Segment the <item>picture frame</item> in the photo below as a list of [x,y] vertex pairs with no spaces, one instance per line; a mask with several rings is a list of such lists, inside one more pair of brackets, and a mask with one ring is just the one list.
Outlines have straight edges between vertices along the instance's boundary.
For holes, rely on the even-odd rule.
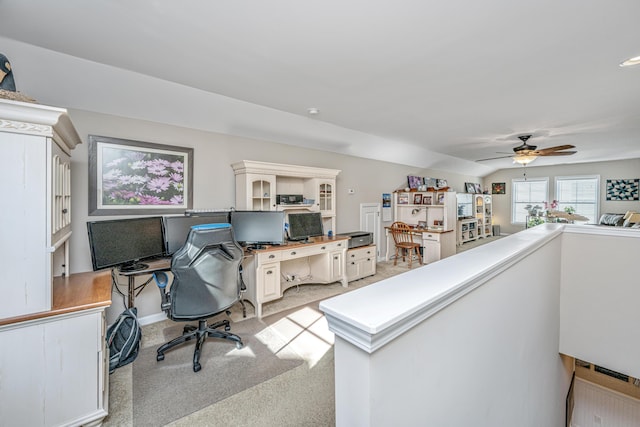
[[475,193],[478,194],[482,194],[482,190],[480,185],[479,183],[475,183],[474,185],[475,189]]
[[502,183],[492,183],[492,194],[505,194],[506,191],[504,182],[500,182]]
[[467,193],[474,193],[476,192],[474,183],[465,182],[465,189]]
[[606,179],[606,201],[635,201],[639,200],[639,184],[640,180],[636,178],[637,179]]
[[438,189],[447,188],[448,186],[447,180],[443,179],[436,179],[436,188]]
[[418,193],[413,195],[413,204],[422,204],[423,196],[422,194]]
[[182,212],[193,207],[193,148],[168,145],[93,135],[89,135],[89,215],[156,215]]
[[422,200],[422,204],[425,205],[432,205],[432,196],[430,195],[423,195]]
[[438,193],[437,196],[437,204],[440,205],[444,204],[445,194],[443,193]]
[[428,228],[427,221],[418,221],[418,226],[416,226],[420,229],[426,229]]
[[410,189],[416,189],[423,184],[423,179],[422,177],[414,176],[407,176],[408,181],[408,185]]
[[397,202],[399,204],[408,204],[409,202],[409,195],[406,193],[400,193],[399,195],[398,193]]

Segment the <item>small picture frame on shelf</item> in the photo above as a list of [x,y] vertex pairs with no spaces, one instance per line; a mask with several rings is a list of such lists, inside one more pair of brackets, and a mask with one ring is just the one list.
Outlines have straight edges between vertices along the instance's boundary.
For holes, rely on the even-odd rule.
[[437,196],[437,204],[440,205],[444,204],[445,194],[443,193],[439,193]]
[[409,202],[409,194],[405,193],[400,193],[398,196],[397,201],[398,199],[398,204],[408,204]]
[[422,204],[425,205],[432,205],[432,196],[430,195],[423,195],[422,200]]
[[413,195],[413,204],[422,204],[423,196],[422,194],[418,193]]
[[427,229],[428,226],[426,221],[418,221],[418,228],[421,229]]
[[475,187],[474,183],[465,182],[465,189],[467,193],[475,193]]

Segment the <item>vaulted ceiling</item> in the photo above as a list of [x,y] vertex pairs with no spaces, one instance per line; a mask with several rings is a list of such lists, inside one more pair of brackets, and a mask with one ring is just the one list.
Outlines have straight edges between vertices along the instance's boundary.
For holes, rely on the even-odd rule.
[[[41,101],[69,107],[153,120],[441,170],[455,170],[482,176],[498,169],[514,167],[509,158],[479,162],[475,160],[500,156],[519,144],[518,135],[533,134],[529,142],[539,148],[565,144],[576,145],[577,155],[539,158],[531,166],[640,157],[640,66],[620,68],[622,60],[640,55],[640,0],[566,0],[562,1],[462,0],[326,0],[313,2],[298,0],[188,0],[179,2],[106,0],[0,0],[0,49],[11,61],[19,90]],[[319,114],[309,115],[308,108],[318,108]]]

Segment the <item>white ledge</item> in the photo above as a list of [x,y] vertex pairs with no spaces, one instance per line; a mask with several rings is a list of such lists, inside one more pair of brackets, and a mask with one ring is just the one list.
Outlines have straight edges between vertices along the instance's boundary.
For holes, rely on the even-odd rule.
[[492,278],[545,244],[562,234],[565,225],[555,224],[543,224],[425,266],[415,269],[351,292],[328,299],[320,303],[320,308],[326,315],[330,330],[338,336],[367,352],[372,353],[394,339]]

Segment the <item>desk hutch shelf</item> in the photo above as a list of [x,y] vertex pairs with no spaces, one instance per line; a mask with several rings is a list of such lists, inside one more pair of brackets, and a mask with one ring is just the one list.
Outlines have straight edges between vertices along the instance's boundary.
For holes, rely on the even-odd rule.
[[[234,171],[236,180],[236,203],[235,208],[239,210],[281,210],[287,213],[296,212],[321,212],[325,234],[330,230],[336,232],[336,178],[341,170],[243,160],[231,165]],[[277,204],[276,195],[288,195],[295,194],[303,196],[303,203],[297,204]]]

